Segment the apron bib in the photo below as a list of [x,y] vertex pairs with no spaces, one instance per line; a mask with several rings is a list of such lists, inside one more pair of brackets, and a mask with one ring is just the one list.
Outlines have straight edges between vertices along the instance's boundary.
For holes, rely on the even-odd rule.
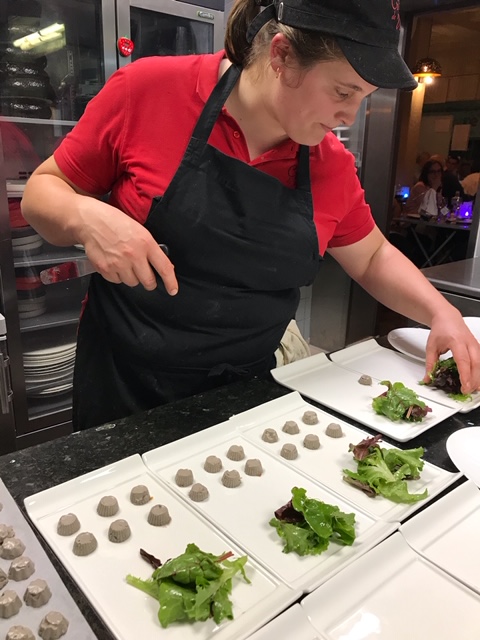
[[159,243],[167,244],[179,285],[179,293],[172,297],[167,294],[160,278],[154,291],[110,283],[97,274],[91,276],[87,303],[79,328],[74,390],[74,428],[85,428],[202,392],[241,378],[267,373],[275,364],[274,355],[288,323],[295,315],[299,300],[299,287],[313,283],[320,261],[310,188],[308,147],[300,146],[296,189],[285,188],[278,180],[237,159],[227,156],[208,144],[209,136],[224,104],[240,75],[241,69],[232,65],[221,78],[209,98],[197,123],[182,161],[164,195],[154,198],[145,226]]

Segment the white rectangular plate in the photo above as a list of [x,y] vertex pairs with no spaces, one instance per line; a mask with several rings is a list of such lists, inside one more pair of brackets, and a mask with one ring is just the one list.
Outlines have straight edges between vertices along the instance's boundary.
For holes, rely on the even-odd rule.
[[480,557],[479,546],[480,524],[480,491],[473,482],[468,481],[452,491],[430,506],[424,511],[403,525],[400,530],[409,545],[416,551],[473,589],[480,593]]
[[[129,573],[147,580],[153,570],[139,555],[139,548],[143,549],[164,561],[183,552],[187,544],[193,542],[204,551],[220,554],[231,549],[236,557],[246,554],[200,517],[149,473],[139,456],[136,455],[27,498],[25,504],[30,517],[61,561],[102,617],[116,638],[123,640],[154,638],[161,640],[203,640],[214,636],[219,640],[235,640],[245,638],[293,602],[299,595],[269,574],[252,559],[247,564],[247,574],[253,583],[249,585],[240,578],[235,578],[232,593],[234,620],[223,622],[218,628],[212,620],[191,624],[174,624],[164,630],[160,625],[157,616],[158,604],[154,599],[126,583],[125,578]],[[81,522],[81,531],[90,531],[97,537],[98,549],[89,556],[79,557],[72,553],[74,535],[69,537],[59,536],[56,531],[57,523],[62,514],[74,512]],[[110,523],[117,518],[124,518],[129,522],[133,535],[121,544],[110,543],[107,536]],[[172,519],[168,526],[154,527],[148,524],[147,517],[151,507],[159,503],[167,506]],[[97,503],[105,494],[117,497],[120,508],[118,514],[109,518],[100,517],[96,512]],[[152,497],[150,502],[141,506],[134,506],[129,499],[131,489],[138,484],[146,484]]]
[[[324,354],[319,354],[270,371],[277,382],[306,396],[352,419],[400,442],[407,442],[457,412],[458,409],[429,401],[428,405],[433,409],[421,423],[401,421],[394,422],[374,411],[372,407],[372,399],[385,391],[386,387],[378,384],[383,378],[376,378],[370,370],[361,371],[373,377],[373,386],[361,385],[358,381],[360,373],[331,362]],[[392,376],[391,381],[401,381],[405,383],[403,378]]]
[[[299,456],[293,461],[280,460],[311,478],[322,483],[339,494],[345,499],[377,518],[390,521],[402,521],[430,499],[456,480],[461,474],[448,472],[425,461],[420,480],[408,482],[410,493],[422,493],[426,488],[429,494],[426,499],[412,504],[397,504],[381,496],[372,498],[344,481],[342,470],[346,468],[356,471],[357,466],[349,449],[349,443],[356,444],[371,434],[346,423],[304,401],[299,393],[292,393],[281,398],[274,400],[232,417],[230,422],[237,428],[253,443],[280,459],[281,448],[286,443],[295,443]],[[317,450],[308,450],[303,445],[303,439],[309,432],[319,436],[321,447]],[[325,429],[332,422],[340,424],[344,435],[340,438],[333,438],[325,435]],[[316,411],[319,420],[319,424],[306,426],[301,419],[305,411]],[[266,428],[275,429],[279,439],[277,443],[269,444],[262,440],[262,434]],[[281,430],[287,420],[295,420],[301,432],[296,435],[289,435]],[[382,447],[392,447],[387,443],[381,443]]]
[[308,640],[320,640],[319,634],[310,623],[304,609],[299,604],[295,604],[250,637],[249,640],[276,640],[283,639]]
[[353,563],[327,583],[305,598],[301,603],[314,627],[328,640],[390,640],[409,639],[462,640],[478,640],[480,612],[480,596],[414,552],[406,543],[400,534],[396,533]]
[[[68,638],[72,640],[95,640],[96,636],[90,628],[61,579],[14,500],[0,478],[0,504],[4,505],[0,512],[0,523],[12,527],[16,535],[25,545],[25,550],[22,555],[31,559],[35,566],[35,571],[30,578],[20,581],[9,580],[5,588],[16,592],[22,602],[22,606],[18,614],[8,619],[0,618],[0,638],[5,638],[8,631],[13,625],[21,625],[30,628],[37,638],[40,622],[46,614],[53,610],[61,613],[69,620]],[[50,588],[52,596],[48,603],[39,608],[35,608],[28,606],[22,601],[26,588],[33,581],[41,578],[46,581]],[[0,567],[7,575],[12,560],[0,559]]]
[[[299,473],[234,431],[231,424],[227,422],[213,428],[202,431],[144,454],[143,458],[147,466],[173,490],[231,538],[252,557],[292,588],[310,591],[373,546],[398,527],[398,523],[388,523],[377,520],[329,489]],[[282,553],[283,544],[276,531],[269,523],[276,510],[290,500],[292,487],[305,487],[308,496],[338,506],[342,511],[356,514],[356,539],[352,547],[343,546],[333,543],[322,555],[300,557],[295,553]],[[189,496],[190,487],[180,488],[175,484],[175,476],[178,468],[188,468],[193,471],[194,481],[208,487],[209,497],[205,502],[193,502]],[[241,476],[241,485],[236,488],[226,488],[222,483],[223,471],[237,469]],[[245,461],[252,458],[260,460],[264,470],[262,476],[252,477],[244,473]],[[215,474],[206,472],[203,467],[205,460],[208,455],[215,455],[222,460],[223,470]],[[241,445],[244,449],[245,459],[236,463],[225,457],[231,445]]]
[[424,364],[406,355],[381,346],[373,339],[356,344],[334,353],[330,354],[330,359],[334,362],[359,373],[368,374],[379,381],[384,380],[399,381],[415,391],[421,398],[449,407],[454,408],[457,412],[466,413],[480,405],[480,393],[473,394],[472,399],[466,402],[459,402],[451,398],[444,392],[433,387],[418,383],[423,379],[425,372]]

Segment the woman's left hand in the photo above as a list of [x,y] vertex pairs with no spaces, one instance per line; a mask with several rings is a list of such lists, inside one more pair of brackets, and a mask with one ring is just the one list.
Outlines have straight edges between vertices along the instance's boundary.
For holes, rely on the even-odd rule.
[[440,356],[450,349],[456,362],[460,378],[462,393],[471,393],[480,389],[480,344],[470,331],[459,313],[456,309],[447,318],[444,313],[436,320],[432,322],[431,331],[427,342],[426,353],[426,374],[423,382],[430,382],[430,374]]

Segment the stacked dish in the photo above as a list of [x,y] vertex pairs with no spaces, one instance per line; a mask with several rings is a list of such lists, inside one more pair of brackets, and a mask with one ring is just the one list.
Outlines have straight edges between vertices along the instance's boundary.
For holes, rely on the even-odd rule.
[[37,269],[33,267],[27,267],[25,268],[16,268],[15,270],[19,317],[24,318],[36,317],[46,312],[47,308],[46,294],[45,287],[42,283]]
[[30,226],[26,226],[22,227],[12,228],[12,244],[13,256],[20,258],[35,255],[42,252],[43,240],[41,236]]
[[71,390],[75,357],[76,343],[72,342],[48,348],[25,352],[23,356],[27,394],[32,397],[45,397],[58,394],[65,393]]

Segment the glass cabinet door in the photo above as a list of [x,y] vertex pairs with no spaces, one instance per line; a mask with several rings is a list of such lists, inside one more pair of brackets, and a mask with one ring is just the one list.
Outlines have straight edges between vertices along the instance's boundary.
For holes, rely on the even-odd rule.
[[[22,215],[20,205],[26,180],[24,176],[29,175],[38,163],[50,154],[63,137],[73,127],[55,120],[42,125],[25,119],[14,122],[0,116],[0,135],[5,158],[7,204],[6,209],[10,233],[16,303],[15,317],[7,313],[7,329],[18,322],[20,345],[9,345],[12,357],[15,349],[21,353],[24,380],[26,409],[29,421],[70,407],[77,327],[82,303],[88,284],[88,277],[47,285],[42,284],[40,276],[42,270],[85,255],[82,247],[56,247],[49,244],[29,225]],[[18,408],[19,398],[17,394],[14,398],[14,407]],[[5,209],[0,203],[2,218]]]
[[132,61],[142,57],[156,55],[180,55],[213,52],[214,42],[214,25],[206,22],[201,22],[186,17],[173,15],[136,7],[131,7],[131,15],[130,19],[131,37],[135,44],[135,48],[132,55]]
[[86,104],[98,91],[105,81],[103,46],[102,7],[100,0],[6,0],[6,10],[0,11],[0,108],[2,116],[70,120],[77,120],[83,112]]
[[[6,317],[12,372],[17,435],[32,432],[66,420],[70,408],[77,325],[88,284],[88,277],[47,286],[40,279],[40,270],[83,256],[83,247],[58,248],[48,244],[22,217],[20,205],[26,181],[37,166],[51,154],[82,114],[88,101],[100,90],[106,81],[105,24],[106,9],[115,5],[112,0],[0,0],[0,147],[1,175],[6,184],[6,202],[0,201],[0,240],[10,240],[10,252],[1,252],[2,308]],[[111,29],[114,34],[114,10],[111,10]],[[108,46],[115,46],[114,37]]]

